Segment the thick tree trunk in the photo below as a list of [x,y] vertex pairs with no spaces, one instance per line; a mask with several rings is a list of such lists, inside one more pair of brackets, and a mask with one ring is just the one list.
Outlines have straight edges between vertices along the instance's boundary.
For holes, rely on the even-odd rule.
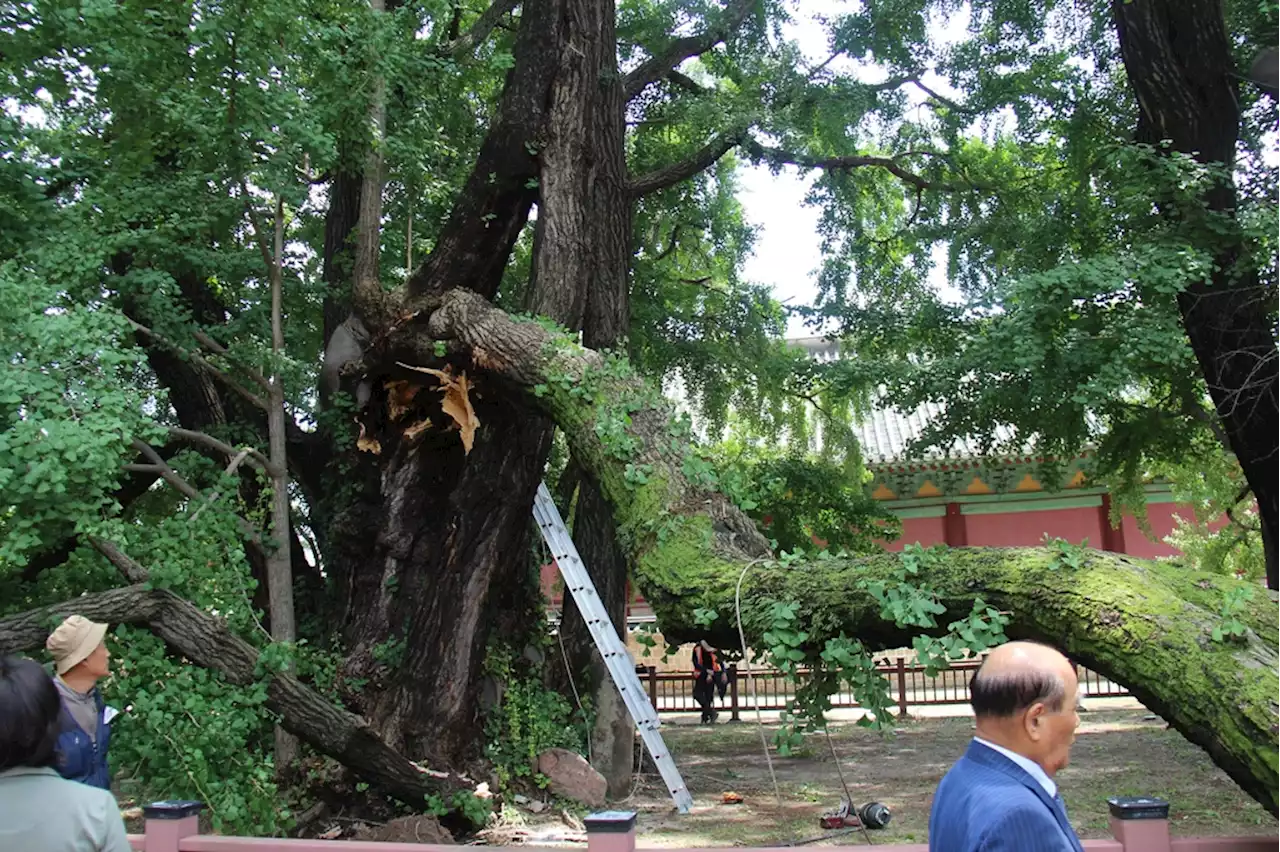
[[[595,30],[583,61],[598,63],[598,71],[590,71],[563,95],[565,102],[582,110],[569,125],[582,135],[583,156],[576,165],[584,176],[582,238],[578,254],[586,276],[583,341],[591,349],[612,349],[624,343],[629,326],[628,281],[632,200],[627,197],[624,146],[624,106],[621,76],[617,69],[615,13],[612,2],[599,2],[584,15],[584,22]],[[611,796],[621,798],[630,792],[634,753],[634,726],[571,597],[566,596],[560,630],[573,668],[582,681],[578,688],[590,695],[596,716],[590,739],[592,763],[606,778]],[[614,516],[591,475],[579,476],[572,534],[602,601],[620,635],[626,636],[627,560],[616,540]]]
[[384,432],[382,447],[382,509],[377,524],[364,532],[363,563],[352,571],[347,601],[346,637],[349,653],[346,676],[368,681],[361,691],[348,697],[390,744],[415,757],[428,756],[434,764],[463,765],[479,755],[482,662],[489,638],[517,639],[534,619],[536,596],[528,594],[530,507],[550,445],[550,425],[533,411],[514,408],[499,401],[476,407],[483,424],[471,453],[465,456],[455,434],[446,435],[447,443]]
[[[337,517],[329,538],[340,558],[334,574],[343,581],[348,682],[365,682],[349,696],[388,741],[408,753],[457,766],[479,756],[482,663],[488,642],[494,638],[515,639],[529,623],[535,596],[511,594],[527,588],[529,508],[550,445],[551,423],[522,406],[504,404],[497,390],[483,402],[471,395],[484,424],[467,455],[454,435],[419,434],[427,416],[443,425],[438,397],[386,381],[389,373],[419,389],[422,377],[391,369],[362,379],[377,384],[365,415],[366,446],[380,453],[375,476],[367,457],[351,460],[363,491]],[[535,193],[527,186],[538,165],[532,143],[538,139],[545,95],[557,73],[556,52],[563,33],[555,2],[534,5],[524,15],[502,104],[469,180],[430,255],[410,286],[445,290],[461,279],[495,291],[510,248],[523,225]],[[364,325],[378,335],[391,318],[383,308],[377,271],[382,149],[376,145],[366,161],[353,274],[353,303]],[[380,134],[385,125],[382,83],[373,91],[372,123]]]
[[[671,640],[693,639],[696,608],[715,609],[721,616],[711,629],[720,643],[734,645],[734,590],[743,568],[756,563],[743,592],[748,643],[761,636],[763,611],[770,601],[797,600],[815,644],[844,633],[873,648],[901,646],[914,633],[881,620],[874,599],[859,589],[858,580],[887,578],[898,563],[896,554],[861,560],[834,560],[790,568],[771,566],[766,542],[750,521],[721,495],[687,480],[688,445],[671,427],[670,406],[636,379],[609,368],[600,356],[529,322],[516,322],[472,293],[447,293],[428,324],[434,337],[453,340],[482,355],[487,370],[526,387],[565,432],[575,457],[597,480],[617,519],[639,584]],[[967,614],[975,596],[1014,613],[1007,634],[1055,644],[1081,663],[1129,687],[1135,695],[1208,753],[1238,784],[1274,812],[1277,805],[1277,607],[1265,592],[1240,581],[1096,552],[1082,570],[1060,569],[1046,550],[952,550],[928,579],[948,611],[937,620],[943,624]],[[1241,644],[1213,642],[1211,629],[1223,622],[1228,592],[1253,595],[1240,617],[1251,630]],[[609,427],[625,413],[631,418],[621,437]]]
[[[404,390],[376,391],[366,427],[380,442],[382,454],[378,496],[365,504],[380,505],[374,549],[352,572],[348,607],[349,675],[371,681],[362,705],[386,738],[415,754],[430,753],[461,762],[476,752],[483,649],[493,635],[515,636],[522,622],[496,606],[507,590],[523,587],[530,504],[549,449],[551,422],[516,403],[503,402],[510,388],[487,383],[472,394],[482,426],[471,454],[464,456],[455,436],[410,438],[401,430],[422,419],[374,427]],[[539,209],[530,303],[535,312],[574,328],[579,327],[602,265],[609,265],[609,286],[625,281],[627,217],[622,181],[623,130],[611,0],[550,0],[525,7],[515,49],[516,63],[476,165],[428,259],[409,281],[410,298],[426,299],[464,283],[492,296],[536,191]],[[369,320],[413,314],[380,304],[378,294],[356,292],[356,306],[379,341],[392,330]],[[387,645],[405,648],[405,658],[386,666]],[[600,124],[601,100],[617,115]],[[390,371],[421,389],[423,378]],[[388,375],[389,357],[370,376]],[[607,244],[610,254],[603,261],[594,247]]]
[[[1277,396],[1277,353],[1274,332],[1276,297],[1274,287],[1262,285],[1238,230],[1220,236],[1212,278],[1192,283],[1178,298],[1183,323],[1226,434],[1258,503],[1269,588],[1279,588],[1277,527],[1280,508],[1280,475],[1276,455],[1276,436],[1280,431],[1280,400]],[[1203,199],[1210,210],[1233,217],[1237,194],[1229,172],[1235,160],[1240,118],[1237,75],[1220,0],[1113,0],[1112,9],[1127,74],[1140,108],[1137,141],[1154,144],[1169,141],[1173,151],[1189,155],[1203,163],[1227,166],[1226,178]],[[1170,216],[1181,216],[1184,211],[1165,207]]]
[[496,294],[513,247],[539,194],[539,154],[546,141],[550,93],[558,70],[566,34],[565,0],[532,1],[523,9],[513,52],[514,64],[507,77],[496,115],[482,144],[476,162],[429,256],[408,280],[409,295],[416,297],[464,286],[491,298]]

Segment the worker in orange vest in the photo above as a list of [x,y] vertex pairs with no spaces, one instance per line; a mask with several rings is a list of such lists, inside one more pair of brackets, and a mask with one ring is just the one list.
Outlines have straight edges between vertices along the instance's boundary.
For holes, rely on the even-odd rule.
[[701,724],[714,724],[718,714],[713,708],[716,687],[721,684],[723,697],[723,683],[725,675],[714,648],[704,639],[694,646],[693,659],[695,684],[693,690],[694,698],[702,709],[701,716]]

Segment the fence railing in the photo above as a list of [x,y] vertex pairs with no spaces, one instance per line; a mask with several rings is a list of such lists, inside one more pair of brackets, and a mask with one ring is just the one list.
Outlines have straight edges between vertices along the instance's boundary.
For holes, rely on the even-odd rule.
[[[145,807],[145,834],[129,836],[130,847],[137,852],[455,852],[457,846],[402,843],[201,836],[198,821],[200,802],[162,802]],[[1270,852],[1277,848],[1277,837],[1170,837],[1167,802],[1154,799],[1110,799],[1112,839],[1084,840],[1081,845],[1085,852]],[[612,810],[587,816],[585,852],[637,852],[636,813]],[[926,844],[882,845],[891,852],[929,852]],[[689,849],[684,852],[786,852],[782,849]],[[492,847],[493,852],[518,852],[519,848]]]
[[[877,670],[889,680],[891,701],[896,703],[899,713],[906,714],[911,706],[968,704],[968,683],[982,659],[959,662],[929,677],[924,666],[909,663],[899,656],[894,662],[878,665]],[[753,674],[755,698],[744,674],[735,664],[727,667],[728,685],[723,702],[718,699],[716,709],[729,711],[736,722],[743,711],[773,711],[785,709],[794,696],[797,682],[778,670],[755,670]],[[658,672],[654,666],[637,666],[637,673],[645,684],[652,704],[658,713],[697,712],[700,708],[693,696],[694,677],[691,672]],[[1081,698],[1124,697],[1130,695],[1127,689],[1090,670],[1076,666]],[[833,708],[856,708],[860,706],[850,691],[843,690],[831,696]],[[802,683],[809,674],[801,669],[796,678]]]

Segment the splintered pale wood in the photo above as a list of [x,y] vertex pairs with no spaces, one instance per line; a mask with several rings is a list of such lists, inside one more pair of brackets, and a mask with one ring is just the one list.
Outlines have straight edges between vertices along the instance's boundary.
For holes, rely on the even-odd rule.
[[431,375],[440,381],[439,391],[443,394],[442,409],[458,426],[465,453],[469,454],[474,443],[475,433],[480,424],[470,400],[470,385],[465,373],[455,377],[449,372],[401,363],[402,367]]

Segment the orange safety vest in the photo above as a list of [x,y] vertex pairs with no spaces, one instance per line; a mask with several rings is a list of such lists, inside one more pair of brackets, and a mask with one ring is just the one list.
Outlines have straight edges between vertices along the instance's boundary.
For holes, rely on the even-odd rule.
[[[703,664],[705,669],[705,656],[707,652],[700,645],[695,647],[695,655],[698,662]],[[711,652],[711,664],[710,668],[713,673],[719,670],[720,666],[714,652]],[[695,678],[699,675],[697,670],[692,674]]]

